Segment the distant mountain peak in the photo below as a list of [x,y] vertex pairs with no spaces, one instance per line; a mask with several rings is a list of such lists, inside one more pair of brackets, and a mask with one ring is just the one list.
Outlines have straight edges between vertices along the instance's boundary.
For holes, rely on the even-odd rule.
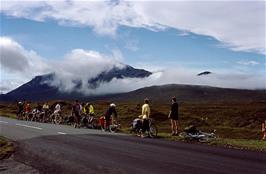
[[196,75],[199,76],[212,74],[212,72],[208,71],[204,71]]
[[114,79],[135,78],[145,78],[151,75],[152,73],[143,69],[137,69],[132,67],[128,65],[124,65],[123,67],[113,67],[111,70],[102,72],[95,77],[87,80],[88,85],[82,83],[87,83],[78,79],[72,81],[74,88],[69,91],[65,91],[60,89],[60,85],[53,85],[53,81],[57,78],[55,73],[51,73],[43,75],[36,76],[30,81],[13,90],[6,94],[1,94],[0,100],[15,100],[20,99],[39,100],[62,99],[73,99],[79,97],[84,97],[82,93],[79,92],[83,85],[87,85],[88,89],[95,89],[99,87],[102,83],[106,83],[110,82]]

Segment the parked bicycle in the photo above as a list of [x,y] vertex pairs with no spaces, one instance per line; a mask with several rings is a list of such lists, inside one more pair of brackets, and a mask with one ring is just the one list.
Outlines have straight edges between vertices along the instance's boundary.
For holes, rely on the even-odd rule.
[[215,131],[210,133],[207,133],[199,130],[194,126],[190,126],[186,128],[185,127],[185,131],[180,133],[179,135],[180,137],[185,139],[186,140],[193,141],[204,142],[208,142],[212,141],[216,139]]
[[[135,118],[131,124],[131,128],[130,132],[133,133],[137,135],[141,135],[142,132],[142,128],[143,120],[139,118],[136,118],[136,120]],[[148,119],[149,123],[149,131],[147,133],[149,137],[157,137],[158,131],[157,127],[154,122],[153,119],[149,118],[151,119]]]
[[91,116],[86,115],[82,115],[81,123],[83,127],[95,129],[98,128],[98,121],[94,116],[90,115]]

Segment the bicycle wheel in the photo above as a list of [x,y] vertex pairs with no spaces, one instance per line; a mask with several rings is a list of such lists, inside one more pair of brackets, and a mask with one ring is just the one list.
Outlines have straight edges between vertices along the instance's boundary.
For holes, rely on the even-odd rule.
[[203,143],[207,143],[213,141],[215,138],[215,136],[205,136],[201,138],[200,137],[199,142]]
[[115,124],[113,124],[109,126],[109,128],[110,132],[114,133],[118,131],[117,130],[118,126]]
[[156,128],[155,124],[152,123],[150,126],[149,131],[149,136],[152,137],[157,137],[158,131],[157,126]]
[[93,129],[97,129],[98,127],[98,120],[94,118],[91,122],[91,123]]

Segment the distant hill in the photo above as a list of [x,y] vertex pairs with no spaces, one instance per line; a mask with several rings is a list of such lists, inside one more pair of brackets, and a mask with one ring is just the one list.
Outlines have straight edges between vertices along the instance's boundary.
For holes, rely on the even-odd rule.
[[[148,97],[151,101],[162,102],[169,102],[174,95],[178,101],[207,102],[211,101],[215,102],[226,101],[230,102],[247,101],[247,102],[254,101],[266,101],[266,90],[254,90],[234,89],[192,85],[172,84],[158,86],[144,87],[131,92],[115,94],[111,94],[98,96],[85,96],[81,93],[73,91],[74,92],[62,92],[56,87],[50,86],[45,82],[53,80],[55,74],[46,74],[48,75],[37,76],[27,83],[8,93],[0,96],[0,101],[12,101],[26,99],[26,100],[37,101],[54,100],[58,99],[63,100],[74,100],[76,99],[89,101],[94,100],[123,101],[138,101],[142,102],[144,98]],[[125,78],[144,78],[149,76],[153,73],[142,69],[136,69],[130,66],[125,66],[123,69],[115,68],[107,72],[101,72],[96,78],[88,79],[88,88],[96,89],[102,82],[110,82],[114,78],[122,79]],[[80,88],[82,81],[76,81],[76,89]],[[207,72],[203,72],[204,74],[208,74]]]
[[[60,91],[57,87],[51,86],[46,82],[52,81],[55,77],[55,74],[50,74],[37,76],[30,81],[15,89],[9,93],[0,95],[0,101],[12,101],[25,99],[34,101],[45,100],[49,100],[58,99],[67,100],[84,98],[84,95],[76,91],[81,87],[82,82],[78,80],[74,82],[76,90],[74,88],[73,92],[64,92]],[[109,71],[100,73],[97,77],[88,80],[88,88],[94,89],[98,87],[102,82],[109,82],[115,78],[119,79],[128,78],[144,78],[149,76],[153,73],[142,69],[136,69],[130,66],[126,65],[123,69],[115,67]]]
[[196,75],[198,76],[207,75],[211,74],[213,73],[209,71],[206,71],[202,72]]
[[188,85],[168,84],[170,85],[155,86],[147,87],[143,88],[127,93],[113,95],[98,97],[93,99],[103,100],[124,101],[138,101],[142,102],[144,98],[148,97],[151,101],[160,102],[169,102],[174,95],[178,101],[204,102],[211,102],[209,101],[218,102],[237,102],[242,101],[246,102],[259,101],[266,101],[266,90],[251,90],[237,89],[221,88],[206,86]]

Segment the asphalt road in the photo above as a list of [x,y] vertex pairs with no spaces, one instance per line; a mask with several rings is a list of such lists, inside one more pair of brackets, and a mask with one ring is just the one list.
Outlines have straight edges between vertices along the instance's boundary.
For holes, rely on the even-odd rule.
[[104,173],[113,174],[128,173],[137,174],[154,174],[158,173],[167,174],[176,174],[180,173],[185,174],[191,173],[196,174],[222,174],[226,173],[235,174],[266,174],[266,153],[239,150],[216,147],[211,147],[206,145],[192,144],[155,139],[142,138],[120,134],[105,133],[99,130],[81,129],[76,129],[69,126],[58,125],[21,121],[0,117],[0,134],[16,141],[18,146],[14,156],[14,160],[29,165],[36,169],[41,173],[80,173],[99,174]]

